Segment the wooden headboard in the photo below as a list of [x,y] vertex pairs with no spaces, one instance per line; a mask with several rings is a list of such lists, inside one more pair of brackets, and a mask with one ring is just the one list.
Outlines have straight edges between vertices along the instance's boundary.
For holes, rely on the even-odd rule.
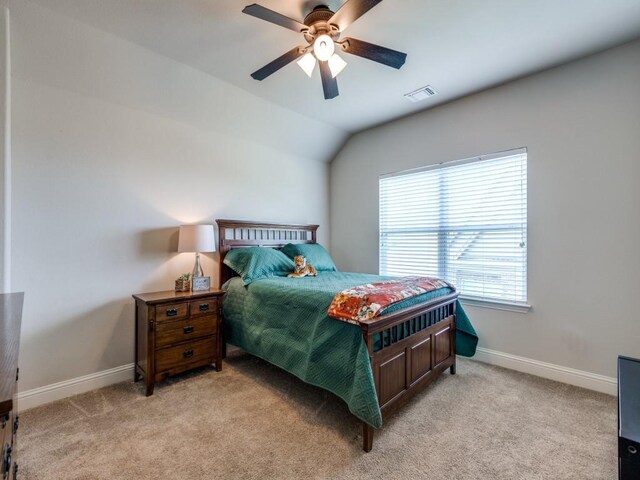
[[220,255],[219,262],[219,287],[232,277],[237,276],[235,272],[223,263],[226,254],[230,249],[254,246],[261,246],[275,248],[280,248],[289,243],[316,243],[318,225],[294,224],[278,224],[259,222],[217,219],[216,222],[218,226],[218,250]]

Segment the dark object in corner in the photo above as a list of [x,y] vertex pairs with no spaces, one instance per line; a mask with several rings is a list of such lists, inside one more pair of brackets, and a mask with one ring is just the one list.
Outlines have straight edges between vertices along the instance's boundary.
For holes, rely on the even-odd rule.
[[640,360],[627,357],[618,356],[618,415],[619,439],[618,443],[619,449],[619,480],[640,480]]

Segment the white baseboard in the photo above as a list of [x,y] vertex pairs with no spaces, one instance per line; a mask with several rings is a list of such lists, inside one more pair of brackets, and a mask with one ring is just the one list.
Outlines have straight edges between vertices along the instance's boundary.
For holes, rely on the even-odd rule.
[[[617,395],[617,380],[613,378],[514,355],[478,347],[474,359],[483,362],[553,380],[612,395]],[[75,395],[93,390],[117,383],[133,379],[134,363],[118,367],[18,393],[18,408],[22,411]]]
[[616,378],[601,375],[527,358],[509,354],[484,348],[478,347],[474,359],[479,361],[529,374],[588,389],[612,395],[617,395],[617,382]]
[[17,400],[18,409],[22,411],[78,394],[86,392],[128,380],[133,380],[133,375],[134,363],[129,364],[83,376],[18,393]]

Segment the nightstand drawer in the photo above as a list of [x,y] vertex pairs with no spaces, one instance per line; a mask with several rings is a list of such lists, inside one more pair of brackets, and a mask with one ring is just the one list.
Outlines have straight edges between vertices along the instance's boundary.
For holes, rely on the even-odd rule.
[[156,320],[159,321],[183,318],[188,315],[188,304],[184,302],[183,303],[169,304],[160,305],[156,306]]
[[216,333],[217,327],[217,317],[212,315],[186,319],[181,319],[174,322],[166,322],[158,323],[156,327],[156,339],[155,344],[157,348],[189,340],[198,338]]
[[205,365],[214,362],[217,354],[217,336],[215,335],[210,337],[176,346],[162,349],[156,351],[156,372],[161,373],[167,371],[178,372],[183,369],[190,368],[197,364]]
[[191,316],[208,315],[217,315],[217,301],[215,297],[211,298],[204,298],[199,300],[191,301],[190,304],[190,312]]

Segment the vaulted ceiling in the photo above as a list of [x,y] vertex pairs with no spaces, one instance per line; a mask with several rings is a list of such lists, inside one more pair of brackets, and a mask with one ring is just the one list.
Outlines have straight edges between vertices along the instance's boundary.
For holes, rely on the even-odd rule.
[[[310,80],[294,62],[260,83],[252,79],[250,73],[302,42],[302,35],[240,13],[252,0],[35,0],[35,2],[205,72],[276,104],[350,132],[354,132],[616,45],[640,37],[640,1],[633,0],[385,0],[347,29],[349,36],[408,53],[406,65],[399,71],[356,57],[344,55],[348,65],[338,78],[340,97],[324,101],[318,69]],[[257,0],[264,6],[300,20],[317,4],[326,4],[335,11],[344,2],[339,0]],[[403,94],[428,84],[436,88],[438,95],[418,103],[408,103]]]

